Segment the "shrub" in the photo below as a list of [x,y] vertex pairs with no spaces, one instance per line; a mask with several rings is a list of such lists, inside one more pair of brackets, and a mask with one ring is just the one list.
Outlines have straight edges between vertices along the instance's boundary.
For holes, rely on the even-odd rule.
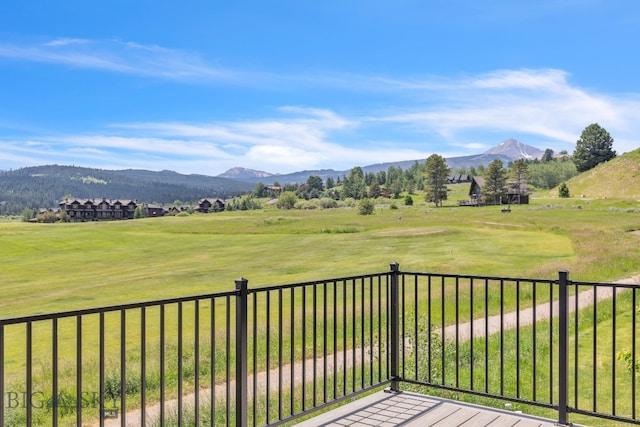
[[358,214],[363,215],[372,215],[374,212],[375,206],[375,202],[371,199],[365,198],[361,200],[360,201],[358,205]]
[[313,210],[318,208],[318,206],[315,200],[311,200],[307,201],[301,200],[302,201],[297,201],[295,204],[295,209],[302,210]]
[[29,222],[31,219],[36,217],[36,211],[28,208],[25,208],[22,213],[22,221],[25,222]]
[[228,202],[226,206],[226,210],[231,211],[238,211],[255,210],[262,209],[261,203],[251,195],[245,195],[239,198],[235,198]]
[[562,183],[559,187],[559,197],[563,198],[567,198],[571,196],[570,195],[569,189],[566,184],[567,183]]
[[53,223],[57,222],[58,219],[56,214],[52,212],[48,211],[38,215],[36,218],[38,222],[45,223]]
[[327,198],[326,197],[318,200],[318,205],[319,203],[320,208],[325,209],[336,208],[338,207],[338,203],[335,199]]
[[344,206],[347,207],[354,207],[356,206],[356,202],[354,198],[349,197],[344,200]]
[[288,191],[284,191],[278,198],[276,205],[278,208],[287,210],[292,208],[296,206],[297,197],[294,192]]

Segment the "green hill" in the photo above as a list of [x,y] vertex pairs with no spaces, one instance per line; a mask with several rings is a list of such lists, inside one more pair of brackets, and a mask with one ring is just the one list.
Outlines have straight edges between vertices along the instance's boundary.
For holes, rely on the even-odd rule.
[[[570,192],[570,197],[601,198],[609,198],[640,199],[640,148],[636,150],[626,153],[572,178],[566,182]],[[558,188],[551,191],[552,196],[558,196]]]

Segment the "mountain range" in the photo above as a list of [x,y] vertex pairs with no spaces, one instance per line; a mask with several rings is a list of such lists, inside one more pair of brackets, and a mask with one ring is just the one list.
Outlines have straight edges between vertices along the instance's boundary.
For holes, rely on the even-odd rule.
[[[462,168],[476,167],[480,165],[486,166],[494,160],[499,159],[505,164],[518,159],[530,159],[541,158],[545,151],[525,144],[511,138],[504,141],[481,154],[446,158],[447,164],[453,171]],[[324,180],[330,177],[334,179],[349,175],[350,170],[338,171],[332,169],[308,170],[286,174],[277,174],[238,167],[234,167],[216,177],[252,183],[262,182],[269,185],[277,180],[280,184],[289,183],[299,183],[306,182],[307,178],[312,175],[319,176]],[[407,169],[417,162],[423,162],[427,159],[419,159],[375,164],[362,167],[363,173],[376,173],[382,171],[386,171],[391,167],[399,167],[403,169]]]

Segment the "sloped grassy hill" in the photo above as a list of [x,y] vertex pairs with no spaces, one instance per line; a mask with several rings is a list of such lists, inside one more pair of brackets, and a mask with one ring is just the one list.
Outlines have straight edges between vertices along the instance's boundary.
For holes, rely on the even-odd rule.
[[[570,192],[570,197],[601,198],[613,198],[640,199],[640,149],[637,149],[619,156],[590,170],[576,176],[566,182]],[[550,192],[552,196],[558,196],[558,189],[556,188]]]

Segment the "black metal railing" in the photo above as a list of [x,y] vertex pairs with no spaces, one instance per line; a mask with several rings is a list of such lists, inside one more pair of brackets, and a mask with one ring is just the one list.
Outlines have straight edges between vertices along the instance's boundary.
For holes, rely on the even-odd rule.
[[327,406],[389,382],[388,353],[389,320],[388,313],[389,273],[376,274],[250,289],[246,279],[238,279],[234,291],[204,295],[0,320],[0,392],[4,399],[0,411],[0,426],[84,424],[93,419],[97,425],[139,423],[210,425],[277,425],[303,416],[311,410]]
[[247,279],[237,279],[234,290],[204,295],[0,320],[0,426],[95,424],[273,426],[288,423],[339,402],[385,386],[391,392],[414,389],[453,398],[520,404],[553,414],[561,425],[590,416],[640,425],[636,405],[640,366],[638,359],[638,287],[634,285],[574,282],[562,271],[555,280],[402,272],[395,262],[387,272],[249,289]]
[[637,390],[640,378],[638,302],[639,286],[630,284],[592,283],[571,281],[566,271],[561,271],[555,280],[434,274],[405,272],[398,273],[400,313],[398,323],[400,341],[404,344],[399,350],[401,364],[397,376],[401,383],[438,389],[442,395],[457,399],[461,393],[484,404],[488,399],[542,409],[540,413],[550,417],[555,413],[559,424],[566,425],[577,416],[593,417],[640,425]]

